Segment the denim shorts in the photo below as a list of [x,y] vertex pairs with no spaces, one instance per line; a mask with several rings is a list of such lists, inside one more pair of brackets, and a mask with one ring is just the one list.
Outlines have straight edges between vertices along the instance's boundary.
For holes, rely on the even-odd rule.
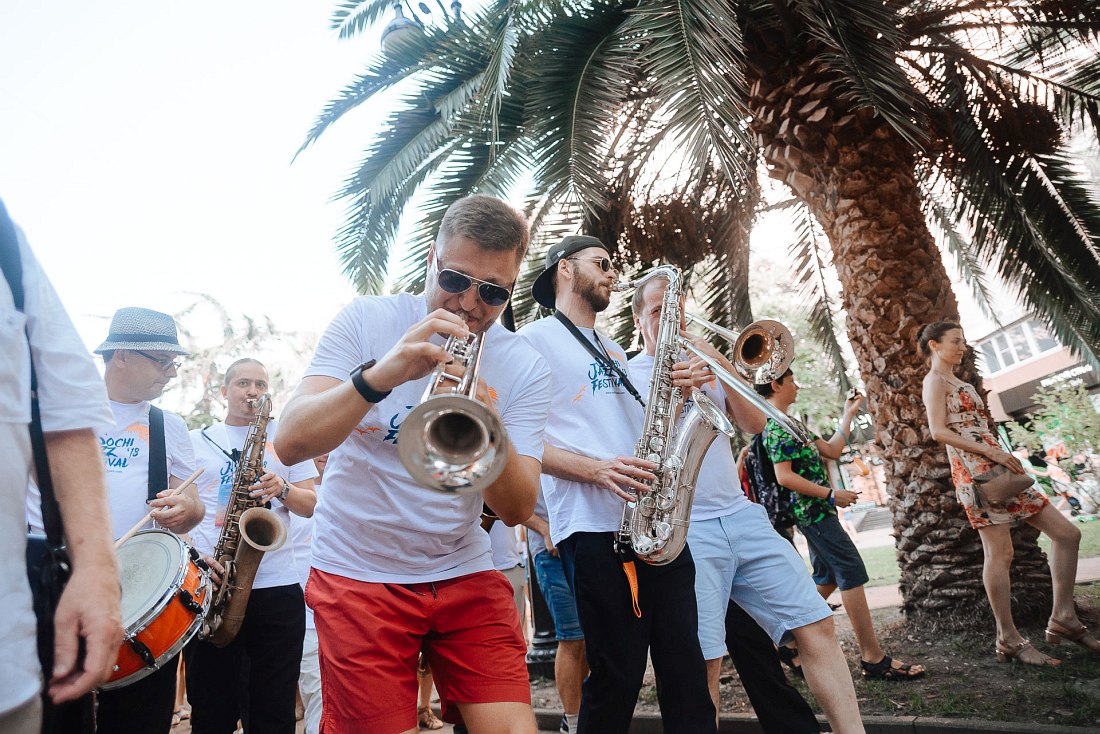
[[807,541],[813,570],[812,575],[814,582],[819,585],[836,585],[840,592],[866,585],[869,578],[864,562],[851,538],[841,525],[837,516],[829,515],[820,521],[808,526],[800,526],[799,529]]
[[731,598],[752,617],[777,645],[787,642],[793,630],[830,617],[831,611],[816,589],[807,572],[803,561],[791,544],[773,529],[763,508],[754,504],[722,517],[690,522],[688,543],[695,561],[700,643],[705,660],[720,659],[726,652],[725,614],[728,603]]
[[554,620],[556,638],[560,641],[583,640],[584,636],[579,621],[575,600],[566,576],[566,570],[561,558],[553,556],[549,552],[543,551],[534,556],[533,564],[540,589]]

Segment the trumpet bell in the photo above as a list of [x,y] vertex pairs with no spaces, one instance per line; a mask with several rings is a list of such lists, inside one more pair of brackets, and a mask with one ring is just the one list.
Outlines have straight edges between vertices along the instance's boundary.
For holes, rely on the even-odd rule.
[[460,394],[440,394],[428,398],[415,407],[402,423],[397,443],[399,457],[413,480],[426,487],[449,493],[470,493],[482,490],[496,480],[503,471],[508,455],[508,438],[499,417],[480,402]]

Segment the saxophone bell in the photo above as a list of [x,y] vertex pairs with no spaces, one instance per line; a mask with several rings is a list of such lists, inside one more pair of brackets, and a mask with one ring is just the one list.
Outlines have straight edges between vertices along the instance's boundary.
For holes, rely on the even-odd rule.
[[[446,372],[446,364],[440,364],[432,371],[427,389],[418,404],[402,422],[398,442],[398,454],[410,476],[421,485],[445,493],[470,493],[480,491],[497,479],[503,471],[508,455],[508,439],[501,420],[495,412],[476,398],[484,334],[472,334],[466,339],[448,338],[444,348],[465,371],[460,378]],[[448,382],[455,383],[452,389],[442,392],[437,391]]]

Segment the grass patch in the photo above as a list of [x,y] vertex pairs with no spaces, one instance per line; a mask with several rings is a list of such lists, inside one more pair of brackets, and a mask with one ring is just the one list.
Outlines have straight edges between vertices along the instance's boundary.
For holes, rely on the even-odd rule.
[[[893,546],[876,547],[860,549],[860,553],[867,568],[869,579],[867,587],[893,585],[898,582],[899,570],[896,559],[896,552]],[[1100,556],[1100,520],[1086,523],[1074,523],[1082,532],[1079,558],[1087,558]],[[1050,541],[1046,535],[1040,535],[1039,544],[1046,553],[1050,553]]]

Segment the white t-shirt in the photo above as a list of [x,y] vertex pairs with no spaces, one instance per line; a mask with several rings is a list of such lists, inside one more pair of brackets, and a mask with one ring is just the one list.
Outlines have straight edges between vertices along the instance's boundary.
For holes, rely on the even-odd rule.
[[[488,537],[478,523],[484,500],[477,494],[450,495],[422,487],[411,479],[397,455],[398,430],[406,415],[418,403],[428,383],[427,377],[400,385],[382,402],[371,407],[360,423],[328,459],[313,546],[313,567],[364,582],[415,583],[443,580],[493,568]],[[541,461],[546,418],[551,395],[550,373],[544,361],[522,339],[495,323],[486,333],[480,376],[496,396],[495,403],[515,452]],[[413,324],[427,316],[424,297],[400,294],[382,297],[360,297],[349,304],[335,318],[322,337],[306,375],[347,380],[351,369],[369,360],[382,358]]]
[[[249,426],[229,426],[220,421],[204,429],[193,429],[190,436],[196,458],[204,472],[197,481],[199,495],[207,509],[203,521],[190,532],[194,546],[201,552],[211,554],[222,532],[225,513],[230,497],[237,465],[230,457],[235,450],[243,450]],[[253,583],[255,589],[275,587],[298,583],[294,546],[288,538],[281,548],[264,554]],[[273,418],[267,423],[267,441],[264,452],[264,470],[274,473],[292,483],[315,478],[317,474],[313,461],[306,461],[287,467],[279,459],[273,447],[273,441],[277,431],[277,421]],[[277,498],[271,501],[271,509],[289,532],[291,512]]]
[[[299,583],[304,591],[309,576],[311,556],[311,547],[314,525],[314,517],[305,517],[291,513],[288,543],[293,546],[295,557],[295,568]],[[306,629],[315,629],[315,624],[312,609],[307,606],[305,610],[306,616]],[[319,491],[319,485],[315,485],[315,489]]]
[[[114,420],[113,427],[100,432],[98,438],[106,470],[113,538],[124,534],[150,511],[147,504],[149,473],[149,402],[125,403],[108,401]],[[197,468],[186,425],[181,417],[168,411],[163,411],[167,470],[169,476],[185,481]],[[40,533],[42,525],[40,500],[37,488],[32,483],[28,491],[27,520],[32,529]],[[142,529],[155,527],[151,519]]]
[[7,282],[0,277],[0,606],[4,611],[4,622],[0,627],[0,716],[25,704],[37,694],[41,679],[35,639],[36,625],[26,571],[26,525],[25,500],[32,458],[29,441],[30,403],[30,367],[28,335],[33,348],[39,387],[41,417],[45,432],[84,429],[98,430],[113,423],[101,377],[51,285],[28,246],[19,227],[15,228],[22,264],[25,301],[23,313],[17,311]]
[[493,566],[496,570],[505,571],[523,565],[523,560],[515,527],[509,527],[500,521],[496,521],[489,530]]
[[[545,497],[547,485],[553,482],[553,478],[543,473],[540,477],[540,489],[535,509],[533,514],[543,519],[548,521],[548,512]],[[545,540],[543,535],[529,527],[526,528],[527,545],[531,558],[534,559],[539,553],[546,552]]]
[[[730,515],[747,507],[751,504],[742,490],[736,472],[736,466],[730,442],[724,434],[718,434],[705,455],[697,477],[690,519],[695,521]],[[639,389],[648,392],[651,382],[654,359],[652,355],[641,353],[630,360],[630,378]],[[726,398],[724,386],[715,378],[701,389],[721,410],[726,411]],[[685,403],[680,419],[684,417],[692,402],[689,398]]]
[[[546,428],[547,443],[570,452],[601,460],[622,456],[633,456],[635,444],[640,435],[644,416],[643,408],[626,389],[616,375],[608,373],[556,318],[548,317],[523,327],[519,332],[550,364],[555,399]],[[616,531],[620,525],[624,501],[606,488],[554,477],[544,488],[552,540],[556,544],[576,532]],[[626,372],[628,360],[620,347],[603,334],[599,339],[613,360]],[[590,341],[593,337],[593,330],[581,328],[580,332]],[[645,395],[640,386],[636,386],[644,399]]]

